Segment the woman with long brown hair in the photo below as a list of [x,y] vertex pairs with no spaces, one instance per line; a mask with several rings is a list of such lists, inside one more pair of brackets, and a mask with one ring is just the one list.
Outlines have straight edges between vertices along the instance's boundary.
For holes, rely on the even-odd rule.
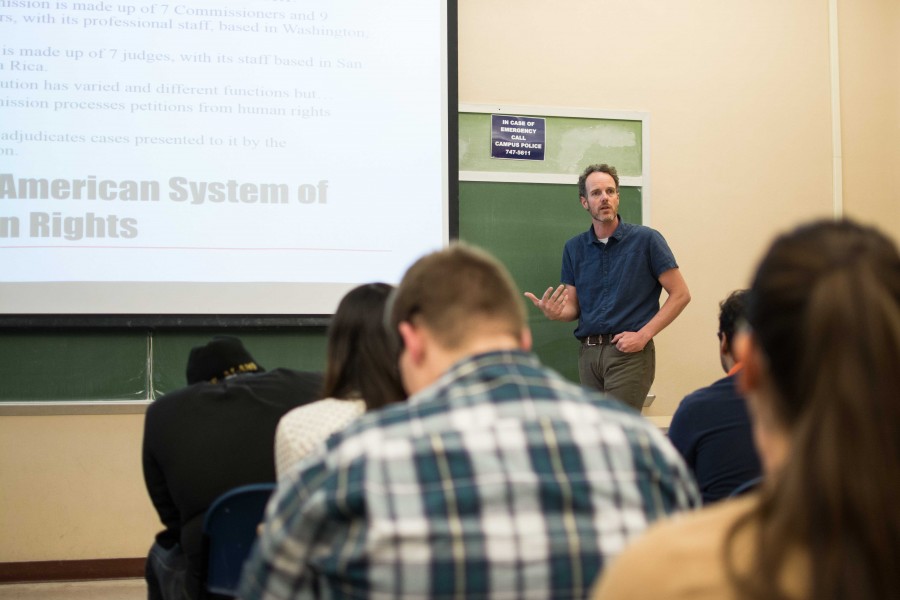
[[321,400],[294,409],[282,417],[276,432],[276,471],[279,479],[293,465],[312,451],[332,433],[344,427],[365,412],[406,398],[400,379],[396,343],[384,325],[384,311],[393,286],[383,283],[369,283],[354,288],[343,297],[329,326],[326,354],[326,365]]
[[630,547],[607,572],[595,591],[597,598],[616,600],[621,598],[872,599],[900,598],[900,256],[892,241],[874,229],[846,221],[806,224],[776,240],[758,267],[749,296],[742,385],[754,420],[754,433],[766,475],[757,492],[657,527]]

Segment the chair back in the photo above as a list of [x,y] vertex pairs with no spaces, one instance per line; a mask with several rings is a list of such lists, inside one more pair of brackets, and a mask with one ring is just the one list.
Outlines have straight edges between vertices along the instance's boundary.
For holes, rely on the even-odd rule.
[[206,589],[211,593],[232,596],[236,595],[243,565],[249,554],[256,537],[258,526],[263,518],[266,504],[276,486],[275,482],[241,486],[224,493],[215,500],[206,513],[203,526],[207,553]]
[[762,482],[762,476],[758,476],[742,483],[735,488],[730,494],[729,497],[738,497],[754,490],[760,486]]

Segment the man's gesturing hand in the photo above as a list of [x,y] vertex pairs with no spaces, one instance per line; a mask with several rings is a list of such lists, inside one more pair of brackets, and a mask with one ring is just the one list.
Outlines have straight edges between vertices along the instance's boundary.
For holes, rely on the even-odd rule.
[[552,320],[562,320],[564,310],[568,301],[568,297],[565,284],[560,284],[555,290],[549,286],[540,299],[530,292],[523,294],[532,301],[534,305],[540,309],[546,317]]

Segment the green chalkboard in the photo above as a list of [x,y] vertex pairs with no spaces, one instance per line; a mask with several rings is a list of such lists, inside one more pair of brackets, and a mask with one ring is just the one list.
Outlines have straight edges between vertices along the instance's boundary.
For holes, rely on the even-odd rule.
[[[14,402],[118,401],[152,399],[185,384],[185,368],[189,350],[219,333],[239,336],[254,356],[265,368],[284,367],[323,371],[326,339],[324,326],[276,330],[267,329],[187,330],[140,330],[39,332],[18,330],[0,331],[0,404]],[[576,186],[515,183],[460,182],[459,195],[459,239],[481,246],[496,255],[509,269],[521,290],[541,294],[548,286],[558,284],[562,247],[568,238],[586,229],[590,222],[580,204]],[[528,308],[536,352],[546,363],[576,381],[577,344],[571,334],[575,324],[549,322],[535,308]],[[641,223],[641,189],[622,187],[620,211],[627,221]]]
[[[266,369],[285,367],[313,371],[323,371],[325,367],[325,352],[326,340],[325,327],[276,331],[249,330],[220,332],[239,337],[256,361]],[[153,367],[152,384],[153,398],[170,391],[186,385],[185,369],[191,348],[206,343],[212,336],[207,332],[186,332],[181,330],[152,333],[151,363]]]
[[[479,246],[491,252],[508,268],[521,291],[530,291],[539,296],[549,287],[559,283],[563,247],[567,239],[590,227],[590,219],[580,204],[576,185],[564,185],[482,182],[460,182],[460,239]],[[526,299],[529,309],[529,322],[534,340],[534,349],[542,361],[574,381],[578,381],[577,364],[578,343],[573,336],[574,323],[550,322]],[[641,189],[622,187],[620,197],[620,213],[627,222],[641,223]]]
[[204,343],[217,334],[233,335],[241,338],[249,351],[265,368],[287,367],[318,372],[324,370],[326,335],[324,326],[278,330],[245,329],[209,330],[105,330],[101,332],[73,330],[57,333],[40,331],[14,330],[0,332],[0,406],[22,403],[45,404],[63,402],[119,402],[152,399],[186,384],[185,373],[190,348]]
[[[189,350],[219,333],[239,336],[256,359],[267,368],[283,366],[307,370],[324,370],[326,336],[324,326],[275,330],[244,329],[212,330],[143,330],[40,332],[13,330],[0,333],[0,402],[121,401],[154,398],[185,385],[185,368]],[[586,229],[590,222],[580,204],[576,186],[515,183],[460,182],[459,201],[459,239],[481,246],[496,255],[509,269],[521,290],[540,294],[548,286],[558,284],[562,247],[568,238]],[[571,334],[575,324],[549,322],[535,308],[528,308],[536,353],[547,363],[575,381],[577,344]],[[626,220],[641,223],[641,189],[622,187],[620,211]]]
[[146,335],[141,332],[60,332],[8,331],[0,334],[0,401],[38,402],[42,401],[145,400],[149,374],[147,356],[148,345]]

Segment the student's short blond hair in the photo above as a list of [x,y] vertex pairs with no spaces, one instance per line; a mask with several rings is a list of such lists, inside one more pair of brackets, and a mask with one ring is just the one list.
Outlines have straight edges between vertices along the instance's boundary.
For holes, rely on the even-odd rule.
[[391,327],[395,332],[399,323],[406,321],[425,325],[433,333],[440,344],[450,349],[458,348],[468,340],[471,335],[480,333],[507,334],[518,337],[525,328],[525,308],[513,280],[501,263],[484,251],[461,243],[454,243],[446,249],[427,255],[417,261],[407,272],[397,289],[390,315]]

